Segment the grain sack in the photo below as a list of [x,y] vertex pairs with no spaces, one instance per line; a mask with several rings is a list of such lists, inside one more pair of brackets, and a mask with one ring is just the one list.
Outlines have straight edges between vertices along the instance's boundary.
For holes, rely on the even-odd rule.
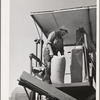
[[59,84],[64,83],[65,67],[65,57],[63,56],[58,57],[60,56],[55,56],[52,58],[51,65],[51,79],[52,83],[54,83]]

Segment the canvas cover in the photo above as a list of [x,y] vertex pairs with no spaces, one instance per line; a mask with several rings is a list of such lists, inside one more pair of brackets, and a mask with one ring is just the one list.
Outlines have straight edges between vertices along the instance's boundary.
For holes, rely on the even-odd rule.
[[77,82],[82,82],[82,71],[83,63],[82,56],[83,50],[81,49],[73,49],[72,52],[72,59],[70,69],[71,67],[71,81],[72,83]]
[[33,18],[42,31],[45,35],[47,37],[50,32],[55,30],[59,28],[57,27],[61,27],[63,26],[67,28],[68,30],[68,35],[66,35],[62,38],[64,38],[64,45],[71,45],[76,44],[76,30],[82,27],[83,27],[93,40],[95,43],[96,41],[96,6],[91,6],[93,7],[84,7],[78,8],[68,9],[64,9],[57,11],[49,11],[39,12],[31,13],[32,18]]

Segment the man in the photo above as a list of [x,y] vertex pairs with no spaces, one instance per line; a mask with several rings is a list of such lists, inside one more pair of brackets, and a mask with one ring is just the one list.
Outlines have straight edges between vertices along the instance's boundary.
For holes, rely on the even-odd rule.
[[63,55],[64,55],[63,38],[63,36],[68,33],[67,29],[63,27],[60,28],[56,31],[51,32],[48,37],[48,40],[46,46],[44,50],[44,61],[45,67],[46,65],[44,72],[45,70],[44,74],[45,73],[43,78],[43,82],[44,81],[50,84],[51,84],[51,78],[50,80],[51,71],[50,73],[51,69],[51,60],[54,55],[58,56],[56,55],[58,55],[58,50],[62,56]]

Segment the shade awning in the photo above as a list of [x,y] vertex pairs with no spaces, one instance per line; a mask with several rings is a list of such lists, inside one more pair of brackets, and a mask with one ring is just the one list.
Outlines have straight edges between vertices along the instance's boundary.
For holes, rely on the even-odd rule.
[[72,9],[65,9],[57,11],[48,11],[31,13],[31,15],[34,20],[38,25],[45,35],[47,38],[49,34],[49,33],[59,28],[60,27],[64,26],[65,27],[68,29],[68,34],[63,37],[64,39],[64,45],[69,45],[76,44],[76,30],[82,27],[84,27],[85,31],[92,37],[94,43],[95,41],[96,43],[96,6],[92,6],[94,7],[83,7],[75,9],[74,8]]

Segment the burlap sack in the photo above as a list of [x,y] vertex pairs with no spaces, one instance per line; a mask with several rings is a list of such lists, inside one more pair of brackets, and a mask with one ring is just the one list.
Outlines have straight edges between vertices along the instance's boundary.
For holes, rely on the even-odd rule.
[[52,58],[51,65],[51,79],[52,83],[59,84],[64,83],[65,67],[65,57],[63,56],[55,56]]

